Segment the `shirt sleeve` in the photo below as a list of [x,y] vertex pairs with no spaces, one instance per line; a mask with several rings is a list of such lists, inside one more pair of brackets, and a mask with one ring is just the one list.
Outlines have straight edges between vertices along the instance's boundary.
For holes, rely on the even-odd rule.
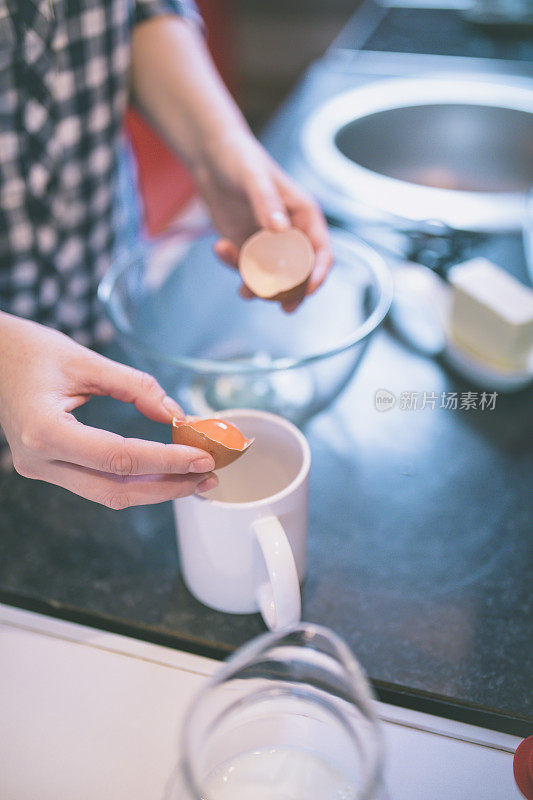
[[135,0],[134,24],[138,24],[146,20],[162,15],[175,14],[191,20],[195,22],[203,29],[203,23],[201,15],[194,1],[195,0]]

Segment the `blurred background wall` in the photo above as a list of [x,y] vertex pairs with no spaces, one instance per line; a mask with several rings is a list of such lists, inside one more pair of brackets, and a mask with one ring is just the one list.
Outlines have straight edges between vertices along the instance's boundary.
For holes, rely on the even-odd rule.
[[256,130],[267,120],[311,61],[321,56],[360,4],[362,0],[200,0],[199,4],[207,23],[210,46],[228,83],[234,92],[252,127]]

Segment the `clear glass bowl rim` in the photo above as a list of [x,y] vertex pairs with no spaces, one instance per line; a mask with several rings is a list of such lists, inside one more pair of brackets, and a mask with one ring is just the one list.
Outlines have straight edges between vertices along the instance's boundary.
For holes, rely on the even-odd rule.
[[384,320],[390,308],[393,295],[393,281],[391,272],[384,258],[372,247],[354,235],[339,228],[329,228],[334,250],[338,246],[340,250],[351,250],[353,254],[363,260],[373,276],[376,288],[379,294],[376,306],[368,317],[355,331],[332,348],[317,351],[301,357],[294,358],[286,357],[274,359],[266,365],[246,364],[236,365],[233,361],[216,360],[164,354],[145,345],[117,320],[113,314],[111,304],[111,295],[120,275],[134,263],[156,248],[163,242],[170,240],[174,234],[190,234],[192,238],[214,233],[211,229],[198,230],[182,229],[170,232],[150,241],[141,241],[132,251],[118,256],[103,277],[98,287],[98,297],[115,329],[137,350],[150,359],[155,359],[169,366],[188,369],[203,374],[262,374],[296,368],[342,353],[370,336]]

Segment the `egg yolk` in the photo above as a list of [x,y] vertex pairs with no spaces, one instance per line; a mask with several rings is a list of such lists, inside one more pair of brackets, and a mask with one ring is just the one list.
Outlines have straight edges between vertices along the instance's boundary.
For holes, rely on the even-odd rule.
[[211,440],[216,441],[232,449],[243,450],[247,443],[247,440],[238,428],[230,423],[217,419],[202,419],[189,424],[191,427],[210,438]]

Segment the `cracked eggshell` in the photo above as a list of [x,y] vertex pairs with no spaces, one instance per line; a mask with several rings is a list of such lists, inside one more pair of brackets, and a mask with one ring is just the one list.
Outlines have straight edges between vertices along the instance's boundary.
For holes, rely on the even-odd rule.
[[313,268],[315,257],[312,245],[307,236],[300,229],[293,228],[287,231],[280,232],[261,230],[246,240],[239,254],[239,272],[244,283],[256,296],[270,300],[291,300],[301,299],[305,292],[305,287]]
[[[174,444],[184,445],[198,448],[207,452],[213,457],[215,464],[215,470],[220,469],[232,463],[246,452],[254,441],[254,438],[248,440],[243,436],[244,444],[242,448],[231,447],[217,440],[198,430],[194,426],[195,422],[205,422],[205,420],[196,420],[192,422],[185,420],[174,418],[172,422],[172,440]],[[228,426],[232,423],[226,423]]]

